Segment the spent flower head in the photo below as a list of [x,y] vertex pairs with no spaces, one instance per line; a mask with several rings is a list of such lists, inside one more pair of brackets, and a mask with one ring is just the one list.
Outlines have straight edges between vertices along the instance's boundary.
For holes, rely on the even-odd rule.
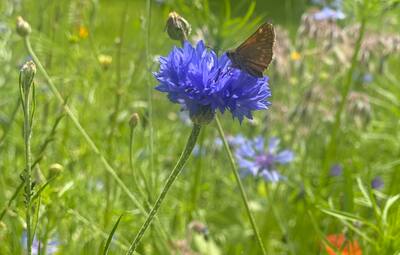
[[277,137],[270,138],[267,148],[265,148],[264,139],[263,137],[257,137],[254,139],[246,139],[242,136],[238,136],[235,138],[229,140],[235,150],[235,156],[239,166],[245,175],[262,176],[266,181],[275,182],[285,178],[277,171],[276,166],[290,163],[294,157],[294,153],[290,150],[286,150],[278,151],[280,141]]
[[201,41],[194,47],[185,41],[183,48],[174,48],[167,57],[160,57],[160,70],[153,74],[159,83],[156,89],[167,94],[171,102],[180,104],[184,110],[188,110],[191,120],[198,124],[205,124],[210,122],[218,109],[222,114],[228,109],[234,118],[238,118],[240,122],[246,117],[252,120],[252,111],[266,109],[270,104],[267,100],[271,94],[268,85],[268,77],[258,78],[238,69],[231,67],[231,63],[229,59],[225,54],[218,58],[215,52],[207,49],[203,42]]

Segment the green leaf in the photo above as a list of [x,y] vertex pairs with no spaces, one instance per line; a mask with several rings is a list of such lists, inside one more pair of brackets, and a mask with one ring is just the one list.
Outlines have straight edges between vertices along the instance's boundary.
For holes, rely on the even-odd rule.
[[116,230],[123,215],[124,214],[121,214],[116,222],[113,227],[109,235],[106,243],[104,248],[103,255],[107,255],[108,253],[109,247],[111,243],[113,236]]

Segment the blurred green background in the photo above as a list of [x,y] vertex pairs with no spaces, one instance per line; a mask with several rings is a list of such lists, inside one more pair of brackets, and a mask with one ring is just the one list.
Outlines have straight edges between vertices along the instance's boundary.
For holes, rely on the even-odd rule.
[[[18,76],[20,67],[29,57],[22,40],[15,32],[15,17],[22,16],[32,27],[30,38],[33,49],[72,110],[121,179],[146,210],[157,196],[183,148],[191,127],[176,105],[171,104],[163,94],[151,89],[158,84],[151,73],[158,70],[158,56],[164,56],[179,43],[168,38],[164,28],[169,12],[176,11],[192,25],[191,43],[203,39],[206,45],[220,54],[237,46],[265,21],[272,22],[277,30],[275,59],[266,73],[269,77],[272,94],[270,110],[255,113],[254,121],[244,121],[241,125],[227,114],[222,116],[225,132],[230,136],[241,134],[249,139],[258,136],[266,138],[279,137],[282,146],[295,152],[295,161],[277,168],[288,180],[270,184],[261,179],[248,177],[243,179],[252,210],[269,254],[333,254],[326,251],[329,235],[344,235],[349,242],[356,242],[363,254],[400,254],[400,208],[397,201],[400,190],[400,59],[400,17],[399,0],[318,1],[293,0],[277,1],[215,1],[199,0],[195,1],[37,0],[1,0],[0,5],[0,209],[4,213],[0,220],[0,254],[24,254],[25,210],[22,191],[13,199],[21,182],[20,174],[24,168],[23,117],[19,102]],[[124,190],[106,170],[100,158],[85,141],[48,88],[48,81],[39,70],[35,78],[37,108],[34,123],[32,141],[32,156],[40,161],[33,169],[37,190],[46,185],[35,204],[36,244],[41,243],[42,254],[101,254],[109,234],[119,216],[124,214],[110,245],[110,254],[124,254],[145,218]],[[195,152],[170,192],[158,215],[159,220],[147,233],[138,250],[139,254],[261,254],[247,217],[225,153],[214,141],[219,137],[214,123],[210,123],[202,132]],[[315,20],[314,13],[328,7],[346,14],[344,19]],[[129,120],[133,112],[139,113],[141,124],[134,130],[131,144]],[[361,23],[365,23],[365,32],[361,38],[360,50],[356,48]],[[335,176],[330,169],[337,164],[343,170]],[[374,180],[382,181],[383,186],[375,187],[370,183]],[[58,168],[62,170],[54,180],[50,178]],[[129,166],[131,146],[133,166]]]

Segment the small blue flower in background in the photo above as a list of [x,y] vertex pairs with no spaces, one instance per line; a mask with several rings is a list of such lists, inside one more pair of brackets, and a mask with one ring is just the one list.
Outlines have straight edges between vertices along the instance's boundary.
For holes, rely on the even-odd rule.
[[366,84],[368,84],[372,82],[373,80],[373,75],[371,73],[367,73],[363,75],[363,82]]
[[338,10],[342,9],[343,1],[341,0],[325,1],[327,0],[312,0],[312,3],[315,4],[327,7],[331,7]]
[[239,166],[245,176],[246,175],[250,174],[254,176],[261,176],[267,181],[276,182],[285,178],[277,171],[276,166],[280,164],[282,165],[290,163],[294,157],[294,153],[289,150],[278,151],[278,148],[280,140],[277,138],[271,138],[266,149],[264,145],[264,140],[261,136],[251,140],[246,139],[241,136],[231,139],[231,141],[235,149],[235,156]]
[[340,164],[336,164],[332,166],[330,170],[330,176],[334,177],[339,176],[342,174],[343,169],[341,165]]
[[384,184],[384,183],[381,177],[378,176],[374,178],[371,182],[371,186],[372,188],[377,190],[383,188]]
[[315,20],[319,21],[326,20],[338,20],[343,19],[346,17],[344,13],[342,11],[338,10],[331,9],[330,7],[323,7],[323,9],[313,14]]
[[238,118],[240,122],[246,117],[252,120],[252,111],[266,109],[270,104],[267,100],[271,95],[268,85],[268,77],[257,78],[239,69],[231,68],[231,63],[229,59],[225,54],[218,58],[215,52],[207,49],[202,41],[199,41],[195,48],[185,41],[183,48],[174,48],[167,57],[160,57],[160,70],[154,74],[159,83],[156,89],[167,94],[171,102],[181,104],[184,110],[188,110],[191,118],[198,116],[207,111],[213,116],[218,109],[222,113],[229,110],[234,118]]
[[[47,241],[46,252],[45,254],[50,255],[55,254],[58,250],[59,243],[56,239],[52,239]],[[44,249],[44,245],[37,240],[35,236],[32,242],[32,255],[38,255],[40,250],[40,254],[44,254],[43,247]],[[25,249],[27,249],[26,244],[27,240],[27,234],[28,233],[24,232],[22,238],[22,243]]]

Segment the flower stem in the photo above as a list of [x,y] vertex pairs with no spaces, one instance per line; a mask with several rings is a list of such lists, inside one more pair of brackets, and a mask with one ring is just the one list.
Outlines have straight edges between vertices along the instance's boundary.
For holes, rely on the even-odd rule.
[[82,135],[88,144],[91,149],[100,157],[100,161],[122,189],[145,216],[147,213],[138,200],[130,191],[124,183],[119,177],[116,172],[103,155],[85,130],[80,123],[78,119],[74,114],[69,106],[68,106],[45,69],[37,57],[31,46],[30,41],[28,36],[24,40],[25,46],[28,52],[37,66],[39,71],[42,73],[49,86],[50,89],[60,103],[63,107],[66,113],[70,118],[78,130]]
[[[156,178],[158,175],[158,173],[155,173],[154,162],[154,138],[153,115],[153,85],[149,78],[151,75],[146,75],[147,92],[148,110],[148,125],[149,139],[150,161],[150,167],[149,171],[152,175],[152,188],[157,187],[156,182]],[[151,73],[150,45],[151,20],[151,15],[152,1],[148,0],[146,2],[146,18],[147,16],[146,22],[145,45],[145,63],[147,71]]]
[[262,254],[266,255],[267,254],[264,246],[258,229],[254,218],[252,214],[249,206],[248,199],[246,194],[242,183],[232,154],[226,139],[225,140],[225,135],[223,129],[219,120],[218,116],[216,116],[216,121],[219,134],[223,142],[224,148],[228,156],[231,168],[238,186],[240,190],[241,196],[247,212],[252,228],[257,239],[258,244],[262,251]]
[[201,125],[194,124],[192,131],[183,151],[177,163],[168,178],[160,194],[154,204],[146,220],[140,229],[130,247],[127,254],[132,254],[136,249],[141,239],[148,228],[161,205],[169,190],[179,174],[182,170],[190,155],[195,145],[201,129]]
[[334,158],[337,153],[338,138],[338,134],[340,131],[341,122],[343,113],[347,102],[349,93],[352,86],[353,82],[354,73],[357,67],[358,62],[358,58],[365,32],[367,20],[364,13],[364,15],[362,18],[359,33],[358,33],[353,53],[351,61],[351,64],[344,81],[344,85],[341,91],[341,99],[337,110],[335,116],[335,121],[333,125],[331,135],[328,144],[325,156],[323,162],[323,169],[324,171],[322,175],[321,186],[322,187],[326,186],[326,181],[329,174],[329,169],[331,162]]
[[32,189],[31,166],[31,129],[32,125],[30,103],[31,95],[30,90],[28,87],[21,96],[23,97],[22,103],[23,103],[24,127],[24,135],[25,157],[25,169],[24,173],[25,189],[25,195],[26,215],[27,237],[26,243],[27,247],[27,251],[28,255],[32,254],[31,245],[32,241],[31,240],[32,235],[31,234],[31,197]]

